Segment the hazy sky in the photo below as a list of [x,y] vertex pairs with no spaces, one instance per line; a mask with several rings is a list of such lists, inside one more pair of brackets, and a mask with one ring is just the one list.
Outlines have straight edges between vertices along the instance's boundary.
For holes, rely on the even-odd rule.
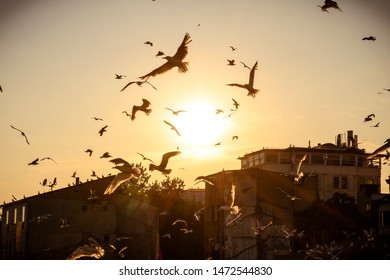
[[[99,158],[105,152],[138,164],[142,160],[137,151],[158,163],[165,152],[181,149],[182,154],[170,160],[171,177],[182,177],[187,187],[193,187],[196,176],[240,168],[239,156],[264,148],[285,148],[291,145],[304,146],[335,141],[335,135],[351,130],[359,137],[360,147],[371,153],[390,136],[390,92],[383,89],[390,88],[390,0],[338,0],[342,12],[331,9],[326,14],[317,6],[324,3],[319,0],[232,1],[228,0],[118,0],[114,1],[94,0],[19,0],[0,0],[0,84],[4,92],[0,93],[1,177],[0,202],[11,202],[11,194],[19,198],[49,190],[39,184],[46,178],[50,182],[57,176],[58,189],[74,182],[72,175],[75,170],[82,181],[90,180],[93,169],[98,175],[116,173],[108,159]],[[148,80],[159,90],[145,84],[141,88],[134,84],[121,93],[123,86],[161,65],[165,60],[155,56],[159,50],[170,56],[175,53],[187,31],[191,37],[188,56],[189,72],[182,74],[175,69]],[[251,66],[258,61],[254,84],[260,91],[256,98],[248,97],[244,89],[225,85],[229,83],[248,83],[249,71],[239,61]],[[150,100],[152,113],[148,116],[139,111],[134,122],[122,112],[142,103],[143,98]],[[34,158],[52,157],[57,163],[45,159],[35,166],[28,165]],[[23,130],[30,141],[29,145],[10,125]],[[239,110],[227,118],[233,108],[232,97],[240,103]],[[169,129],[164,120],[176,125],[182,136]],[[382,169],[382,185],[390,173],[390,166]],[[190,111],[177,116],[172,114],[167,108]],[[154,170],[151,180],[161,180],[165,177]],[[375,114],[373,121],[364,123],[364,118],[371,113]],[[99,137],[98,131],[106,124],[108,131]],[[237,66],[227,66],[227,59],[235,59]],[[361,38],[375,35],[376,41],[366,41]],[[84,152],[88,147],[94,151],[91,158]],[[115,79],[115,73],[128,76],[121,80]],[[222,109],[225,113],[216,115],[214,109]],[[153,46],[145,45],[146,40],[153,42]],[[104,121],[94,120],[95,115]],[[231,140],[235,134],[239,140]],[[229,46],[238,48],[233,52]],[[379,127],[370,127],[379,122]]]

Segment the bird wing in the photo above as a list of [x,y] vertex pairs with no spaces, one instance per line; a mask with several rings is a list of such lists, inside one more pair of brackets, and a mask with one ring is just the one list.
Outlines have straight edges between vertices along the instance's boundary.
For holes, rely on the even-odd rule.
[[145,75],[140,77],[139,78],[143,80],[147,80],[149,77],[153,77],[160,74],[164,73],[174,67],[175,66],[168,62],[165,63],[157,68]]
[[121,158],[116,158],[111,160],[108,162],[114,163],[116,165],[121,164],[126,165],[130,165],[127,161]]
[[123,87],[120,91],[120,92],[124,91],[127,87],[134,83],[135,83],[137,82],[134,81],[130,82]]
[[118,173],[112,181],[108,186],[104,192],[105,196],[107,194],[111,194],[123,183],[127,181],[133,177],[135,175],[132,173]]
[[165,120],[164,119],[164,123],[165,123],[171,127],[171,129],[175,129],[175,126],[169,122]]
[[141,106],[144,110],[145,109],[151,105],[151,103],[146,99],[142,99],[143,102]]
[[157,90],[157,88],[153,86],[150,82],[146,81],[144,82],[148,84],[156,90]]
[[258,61],[256,61],[256,62],[252,68],[250,72],[249,83],[249,84],[252,88],[254,83],[254,78],[255,70],[257,70]]
[[160,164],[161,167],[165,169],[168,163],[168,161],[171,157],[179,155],[182,152],[178,151],[171,151],[173,152],[169,152],[165,153],[162,157],[162,160]]
[[232,83],[230,84],[226,84],[229,86],[234,86],[244,88],[246,88],[245,85],[240,84],[236,83]]
[[307,155],[308,154],[304,154],[301,159],[300,159],[296,169],[296,174],[299,174],[301,166],[304,160],[306,159]]
[[187,33],[186,33],[181,44],[178,48],[174,56],[173,57],[178,60],[182,61],[188,53],[188,49],[187,45],[193,40],[190,39],[190,35]]

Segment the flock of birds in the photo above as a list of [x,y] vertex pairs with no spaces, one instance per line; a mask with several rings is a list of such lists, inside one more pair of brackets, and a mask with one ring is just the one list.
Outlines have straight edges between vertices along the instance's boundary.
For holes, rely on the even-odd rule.
[[[156,54],[156,57],[160,56],[167,61],[160,66],[139,77],[139,80],[131,81],[126,84],[121,88],[120,92],[125,91],[129,86],[134,85],[141,87],[146,84],[157,91],[157,87],[150,83],[149,79],[175,68],[181,73],[187,73],[189,63],[184,60],[188,53],[188,46],[192,41],[190,35],[186,33],[174,56],[167,56],[164,52],[160,51]],[[142,173],[140,168],[131,164],[122,158],[115,158],[109,161],[115,165],[113,168],[119,171],[103,193],[109,195],[115,192],[118,187],[122,184],[133,178],[139,178]],[[235,205],[235,186],[233,183],[230,188],[225,190],[224,200],[225,204],[220,207],[219,210],[228,213],[225,223],[226,227],[233,225],[237,222],[242,215],[242,210],[239,206]],[[68,259],[72,260],[84,257],[100,258],[104,256],[105,251],[93,238],[89,238],[86,244],[79,247],[72,252]],[[250,71],[247,83],[230,83],[225,85],[240,88],[247,90],[247,96],[254,98],[259,93],[259,89],[255,87],[255,73],[258,68],[258,60],[251,67],[239,60],[242,65]],[[161,161],[158,165],[152,160],[139,153],[143,160],[150,161],[149,167],[149,171],[158,171],[165,175],[169,175],[172,170],[167,168],[170,159],[181,154],[179,150],[168,152],[162,155]],[[133,106],[131,112],[123,111],[122,113],[131,118],[133,122],[136,118],[137,112],[142,112],[148,116],[152,111],[151,107],[151,102],[146,99],[142,99],[142,104]],[[294,159],[293,169],[290,173],[285,175],[293,176],[297,183],[303,176],[300,168],[307,155],[305,154],[301,159]],[[330,9],[341,10],[337,2],[330,0],[325,0],[323,5],[318,5],[324,13]],[[387,139],[383,146],[374,151],[373,156],[386,152],[388,161],[390,153],[386,150],[390,147],[390,139]],[[267,225],[260,225],[257,223],[256,227],[252,227],[256,236],[272,225],[272,220]],[[184,225],[180,229],[186,234],[193,232],[188,227],[187,222],[183,220],[176,220],[172,225],[180,224]],[[50,182],[45,178],[40,184],[43,186],[47,186],[51,189],[57,185],[57,177]],[[282,188],[278,186],[278,190],[286,197],[292,201],[301,199],[289,193]],[[27,165],[36,165],[45,160],[50,160],[56,163],[51,157],[35,158]],[[210,177],[199,176],[195,179],[196,183],[202,182],[206,182],[212,185],[215,184]],[[25,140],[28,145],[31,144],[25,132],[11,124],[11,128],[19,133]],[[301,237],[303,232],[297,234],[296,230],[290,231],[285,230],[284,233],[287,239],[296,236]],[[318,253],[319,249],[323,253],[323,251],[330,249],[326,247],[312,249],[307,251],[308,255]],[[173,124],[165,120],[164,123],[179,136],[182,136]],[[50,218],[50,214],[35,218],[34,222],[40,223]],[[188,111],[182,110],[176,110],[169,108],[164,108],[177,116]],[[108,125],[104,125],[98,132],[101,137],[107,132]],[[375,114],[371,114],[364,118],[364,122],[370,122],[375,118]],[[373,41],[377,40],[375,36],[362,37],[362,40]],[[236,66],[235,59],[227,59],[228,66]],[[121,80],[128,76],[121,74],[115,74],[115,79]],[[234,108],[237,111],[240,105],[236,100],[232,98]],[[194,215],[198,221],[200,214],[205,208],[201,208]],[[100,158],[111,158],[110,152],[105,152]],[[93,150],[89,148],[84,151],[90,156],[92,156]],[[61,220],[61,227],[69,226],[65,220]],[[123,251],[126,247],[118,249],[118,254],[123,256]],[[144,43],[153,47],[153,42],[147,41]],[[216,109],[216,114],[223,113],[222,109]],[[170,234],[168,233],[161,238],[170,238]],[[97,121],[104,121],[98,117],[92,117]],[[233,46],[229,46],[233,52],[237,49]],[[231,140],[237,140],[239,136],[235,135]],[[380,122],[377,122],[373,127],[379,127]],[[390,89],[385,88],[382,90],[390,92]],[[0,92],[3,93],[3,89],[0,84]],[[97,176],[93,170],[92,176]],[[72,177],[77,176],[75,171]],[[230,117],[234,112],[226,116]],[[221,144],[220,142],[215,144],[216,146]],[[328,253],[333,257],[334,253]],[[111,247],[116,250],[113,244]],[[383,92],[378,92],[378,94],[383,94]]]

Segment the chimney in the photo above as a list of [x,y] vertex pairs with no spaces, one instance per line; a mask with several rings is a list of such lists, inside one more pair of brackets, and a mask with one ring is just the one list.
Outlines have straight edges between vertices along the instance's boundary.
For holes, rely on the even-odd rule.
[[340,133],[339,135],[338,133],[336,141],[336,145],[337,147],[341,147],[341,143],[342,139],[340,138],[342,138]]
[[75,178],[75,183],[76,185],[80,184],[80,178],[78,177]]

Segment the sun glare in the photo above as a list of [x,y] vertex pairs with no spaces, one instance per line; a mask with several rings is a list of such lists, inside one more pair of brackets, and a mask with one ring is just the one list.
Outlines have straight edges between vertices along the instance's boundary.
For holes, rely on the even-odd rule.
[[229,120],[225,116],[223,113],[216,114],[216,108],[209,104],[196,102],[198,103],[190,103],[183,106],[183,110],[187,111],[180,114],[175,121],[175,125],[181,135],[181,140],[183,144],[195,150],[200,156],[209,149],[214,148],[216,144],[222,140],[223,134],[226,130],[229,124]]

